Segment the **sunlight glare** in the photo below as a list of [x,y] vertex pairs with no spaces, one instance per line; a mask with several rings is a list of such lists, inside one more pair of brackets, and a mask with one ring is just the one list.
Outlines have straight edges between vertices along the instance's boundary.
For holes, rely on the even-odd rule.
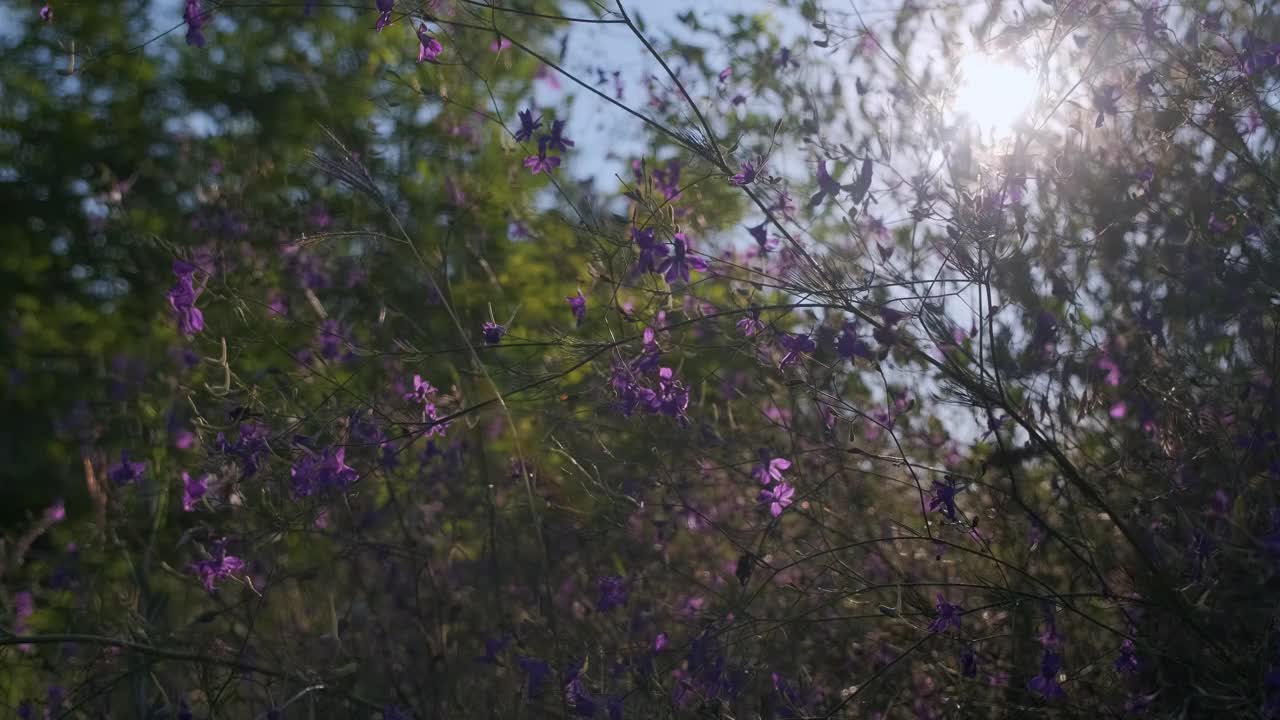
[[1037,92],[1037,82],[1032,73],[1023,67],[982,54],[973,54],[964,59],[959,66],[957,90],[952,107],[956,114],[967,118],[981,133],[1002,136],[1008,135],[1014,126],[1029,110]]

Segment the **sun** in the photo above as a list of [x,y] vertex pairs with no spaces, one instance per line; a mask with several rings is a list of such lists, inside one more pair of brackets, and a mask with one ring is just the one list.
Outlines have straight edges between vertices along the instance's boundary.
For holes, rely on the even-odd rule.
[[1038,85],[1035,76],[1026,68],[1014,63],[983,54],[971,54],[961,62],[958,69],[956,91],[951,107],[958,121],[970,123],[983,136],[1003,137],[1011,134],[1016,123],[1028,113],[1037,95]]

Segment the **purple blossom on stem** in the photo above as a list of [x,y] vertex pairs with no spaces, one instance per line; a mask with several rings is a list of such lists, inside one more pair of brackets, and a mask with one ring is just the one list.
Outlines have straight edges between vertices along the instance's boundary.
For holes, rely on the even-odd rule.
[[491,321],[485,321],[482,326],[482,334],[487,345],[496,345],[500,343],[501,339],[507,332],[506,328]]
[[194,286],[193,277],[196,267],[182,260],[174,260],[173,265],[173,272],[178,279],[175,285],[168,291],[167,298],[177,320],[180,332],[188,338],[204,330],[204,321],[202,311],[194,306],[200,292]]
[[655,236],[655,230],[651,228],[643,230],[632,228],[631,233],[633,240],[640,249],[640,253],[637,266],[637,272],[646,273],[658,273],[657,257],[666,257],[669,251],[667,245],[656,241]]
[[535,131],[542,127],[541,116],[535,119],[530,109],[526,109],[518,112],[518,116],[521,124],[520,128],[514,135],[515,140],[519,142],[523,142],[531,139]]
[[816,207],[822,203],[826,197],[836,197],[842,188],[841,184],[832,177],[828,172],[825,160],[820,160],[817,166],[816,174],[816,178],[818,186],[818,192],[811,196],[808,206],[811,208]]
[[730,182],[735,185],[740,186],[745,186],[754,183],[758,177],[759,173],[763,171],[764,163],[758,159],[754,161],[746,161],[741,164],[741,168],[739,172],[731,177]]
[[950,604],[942,593],[937,593],[935,608],[938,614],[928,626],[928,630],[933,633],[941,633],[951,627],[960,630],[960,620],[963,610],[962,606]]
[[308,452],[300,461],[291,468],[290,473],[294,497],[299,498],[309,497],[317,493],[329,490],[342,489],[355,483],[359,478],[359,474],[345,463],[345,447],[328,448],[320,453]]
[[1114,667],[1117,672],[1123,674],[1136,674],[1139,669],[1139,662],[1136,652],[1135,645],[1131,639],[1126,638],[1122,642],[1118,657],[1114,663]]
[[208,592],[214,592],[218,580],[229,578],[240,572],[246,567],[246,563],[240,558],[227,553],[227,539],[223,538],[213,542],[209,558],[192,563],[190,569],[197,575]]
[[562,120],[554,120],[548,138],[548,143],[550,148],[562,153],[567,152],[568,148],[576,145],[573,141],[562,135],[566,123]]
[[767,253],[777,248],[781,240],[777,236],[769,237],[767,230],[769,223],[767,219],[757,226],[747,226],[748,231],[759,246],[762,253]]
[[39,16],[42,21],[49,23],[53,21],[53,10],[50,3],[46,2],[44,6],[42,6],[39,12]]
[[672,283],[679,279],[686,283],[690,282],[690,269],[702,272],[707,272],[708,268],[706,261],[699,257],[687,255],[686,236],[682,233],[676,233],[673,242],[674,251],[672,255],[664,260],[659,269],[668,283]]
[[762,447],[759,451],[760,462],[752,469],[752,477],[756,479],[762,484],[766,485],[783,481],[782,473],[790,468],[792,464],[789,460],[779,457],[772,457],[770,452]]
[[856,324],[847,322],[836,339],[836,351],[839,356],[852,361],[856,356],[869,360],[874,359],[874,354],[869,345],[858,337],[856,333]]
[[736,328],[746,337],[752,337],[766,329],[764,323],[760,320],[761,308],[754,306],[748,310],[746,315],[736,323]]
[[548,156],[547,151],[549,136],[543,135],[538,139],[538,153],[527,157],[524,162],[524,166],[532,171],[530,173],[535,175],[544,172],[549,174],[561,164],[561,158],[554,156]]
[[941,511],[947,519],[953,522],[957,520],[957,510],[955,502],[956,495],[963,489],[956,486],[954,478],[947,476],[945,484],[938,481],[933,481],[933,496],[928,507],[930,511]]
[[182,474],[183,488],[183,511],[188,512],[193,511],[196,503],[207,493],[209,475],[203,475],[193,478],[189,473],[184,471]]
[[665,199],[672,200],[680,194],[679,184],[681,171],[681,163],[676,159],[670,159],[663,168],[654,168],[653,177],[655,187],[663,194]]
[[759,502],[767,504],[771,515],[776,518],[780,516],[785,508],[792,504],[795,492],[794,488],[784,482],[780,482],[771,488],[763,489],[758,498]]
[[808,334],[782,334],[779,341],[787,351],[779,364],[779,369],[783,369],[789,365],[800,360],[803,354],[810,354],[816,350],[816,343]]
[[425,61],[430,62],[434,62],[443,51],[443,47],[437,38],[429,34],[426,24],[420,24],[416,32],[420,44],[417,57],[417,62],[421,63]]
[[184,20],[187,24],[186,41],[189,46],[204,48],[206,42],[202,31],[205,19],[203,14],[200,0],[186,0],[184,11]]
[[719,82],[722,83],[726,82],[733,72],[732,66],[728,66],[721,70],[718,75]]
[[586,319],[587,301],[580,288],[575,296],[569,296],[565,298],[569,305],[572,313],[576,321],[577,326],[581,326]]
[[1049,700],[1058,700],[1066,697],[1063,689],[1055,677],[1061,668],[1061,656],[1048,649],[1043,656],[1040,673],[1028,683],[1028,687]]
[[130,484],[141,478],[146,468],[146,462],[132,462],[128,451],[122,451],[120,462],[108,470],[108,479],[118,486],[122,486]]
[[395,4],[395,0],[376,0],[376,8],[380,14],[374,29],[379,32],[391,23],[392,19],[392,14]]

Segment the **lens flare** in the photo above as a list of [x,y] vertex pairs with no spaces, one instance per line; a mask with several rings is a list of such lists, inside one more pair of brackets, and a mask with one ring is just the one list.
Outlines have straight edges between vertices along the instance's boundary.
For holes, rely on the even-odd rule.
[[1033,74],[1026,68],[982,54],[973,54],[964,59],[959,66],[957,90],[951,108],[958,118],[971,124],[984,135],[1005,136],[1010,134],[1015,124],[1027,114],[1037,94],[1037,82]]

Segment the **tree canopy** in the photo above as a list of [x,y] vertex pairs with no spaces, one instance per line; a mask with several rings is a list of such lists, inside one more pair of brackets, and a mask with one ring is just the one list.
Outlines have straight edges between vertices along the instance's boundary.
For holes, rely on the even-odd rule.
[[1280,717],[1277,569],[1280,558],[1280,287],[1277,159],[1280,26],[1271,3],[852,1],[636,3],[619,0],[0,1],[0,358],[0,706],[17,718],[768,718]]

